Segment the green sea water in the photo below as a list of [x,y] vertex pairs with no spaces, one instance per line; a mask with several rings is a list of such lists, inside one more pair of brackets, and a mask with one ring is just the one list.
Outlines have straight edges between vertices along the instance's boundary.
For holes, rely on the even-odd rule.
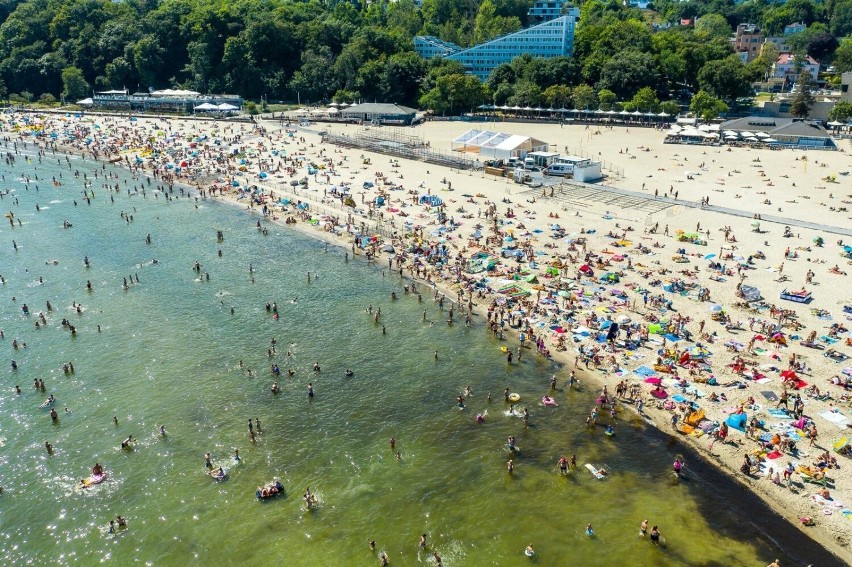
[[[434,564],[416,545],[422,532],[448,565],[763,565],[779,556],[789,564],[808,555],[783,526],[765,524],[761,509],[742,503],[739,491],[697,466],[691,481],[672,484],[671,463],[678,448],[625,414],[612,439],[584,425],[596,393],[558,391],[558,409],[537,405],[554,372],[564,380],[565,371],[531,353],[511,368],[480,322],[451,326],[424,285],[422,303],[403,293],[401,279],[336,248],[270,223],[267,236],[255,229],[256,216],[220,202],[159,195],[146,183],[146,196],[133,191],[144,183],[107,166],[119,191],[104,191],[100,163],[51,156],[26,162],[22,153],[15,164],[3,166],[1,211],[12,211],[21,224],[0,223],[0,326],[3,330],[0,396],[0,563],[7,565],[200,565],[378,565],[377,551],[387,552],[392,565]],[[506,415],[501,393],[507,385],[531,409],[530,427]],[[110,473],[107,482],[82,492],[74,488],[97,461]],[[279,476],[287,494],[269,501],[256,501],[255,487]],[[667,544],[660,548],[637,536],[642,519],[659,525]],[[230,470],[226,481],[216,482],[204,474],[204,453]],[[564,478],[556,474],[558,457],[575,452],[581,468]],[[520,449],[513,474],[507,474],[505,440],[514,434]],[[611,477],[598,482],[581,466],[587,462],[610,465]],[[58,398],[56,425],[39,405],[50,392]],[[307,486],[319,496],[319,509],[306,512],[300,496]],[[128,518],[129,528],[111,536],[105,527],[118,513]],[[272,363],[282,367],[282,394],[270,393]],[[455,396],[469,384],[474,392],[463,412],[456,408]],[[88,173],[96,197],[89,204],[83,197],[82,173]],[[262,430],[252,443],[246,421],[259,417]],[[118,447],[128,434],[139,440],[131,452]],[[379,325],[364,310],[369,306],[383,310]],[[281,318],[274,320],[264,305],[276,301]],[[46,380],[46,394],[32,388],[34,378]],[[38,311],[45,311],[48,325],[35,328]],[[531,561],[522,552],[532,542],[538,554]],[[61,326],[63,317],[78,329],[75,337]],[[230,455],[238,447],[243,461],[234,467]],[[474,414],[487,410],[486,422],[477,425]],[[277,339],[277,355],[268,356],[271,338]],[[62,373],[66,362],[74,362],[75,374]],[[44,440],[55,445],[55,455],[47,456]],[[594,524],[595,537],[583,534],[587,523]],[[308,400],[307,383],[312,382],[317,396]],[[401,459],[388,446],[394,435]],[[140,278],[122,290],[122,279]],[[28,345],[15,351],[13,338]],[[201,278],[191,267],[201,262]]]

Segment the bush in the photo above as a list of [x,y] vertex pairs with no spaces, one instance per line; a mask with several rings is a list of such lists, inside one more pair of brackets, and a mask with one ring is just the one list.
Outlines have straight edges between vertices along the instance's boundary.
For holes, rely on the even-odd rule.
[[56,97],[49,93],[44,93],[39,97],[38,102],[44,105],[53,106],[57,101]]
[[258,114],[258,109],[257,104],[251,101],[246,101],[243,106],[243,110],[250,115],[254,115]]

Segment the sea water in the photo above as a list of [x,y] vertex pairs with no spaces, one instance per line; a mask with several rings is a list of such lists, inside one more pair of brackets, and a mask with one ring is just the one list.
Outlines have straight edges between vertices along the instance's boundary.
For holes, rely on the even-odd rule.
[[[459,322],[450,327],[427,286],[419,285],[423,301],[404,293],[399,275],[336,247],[267,222],[268,235],[254,228],[258,217],[236,207],[211,200],[155,195],[154,186],[107,165],[116,178],[105,180],[102,164],[50,155],[41,160],[22,154],[4,169],[2,211],[14,213],[15,226],[0,222],[0,326],[3,330],[0,399],[0,564],[75,564],[370,565],[383,550],[397,566],[432,562],[416,545],[422,532],[447,565],[525,565],[524,546],[534,544],[541,565],[749,565],[790,558],[799,545],[779,541],[739,499],[739,489],[696,473],[689,482],[672,483],[671,463],[678,449],[636,419],[622,413],[613,438],[584,425],[595,391],[556,392],[557,409],[537,405],[554,372],[565,385],[566,371],[528,351],[521,362],[509,366],[479,317],[470,328]],[[503,388],[520,393],[531,414],[529,427],[504,413]],[[110,473],[107,482],[81,492],[74,488],[97,461]],[[276,476],[285,487],[285,495],[260,503],[255,488]],[[659,525],[667,545],[658,547],[637,535],[643,519]],[[205,474],[204,453],[228,470],[227,479],[218,483]],[[579,467],[565,478],[556,473],[559,456],[576,453]],[[57,397],[58,424],[39,405],[50,392]],[[609,465],[610,477],[599,482],[582,465]],[[301,496],[307,487],[320,498],[317,510],[306,511]],[[280,395],[270,393],[272,363],[282,368]],[[129,528],[110,535],[106,526],[119,514],[128,519]],[[262,431],[251,441],[246,422],[259,417]],[[468,385],[474,391],[459,411],[455,397]],[[83,172],[92,181],[93,199],[83,197]],[[504,443],[514,434],[521,453],[513,457]],[[138,440],[131,452],[118,447],[129,434]],[[36,329],[37,312],[44,311],[49,324]],[[44,378],[47,393],[34,390],[33,379]],[[59,323],[64,317],[78,329],[74,336]],[[265,306],[274,301],[281,317],[275,320]],[[475,423],[475,413],[488,411],[484,424]],[[382,308],[379,324],[366,310]],[[230,459],[236,447],[243,459],[237,465]],[[76,372],[66,375],[61,367],[70,361]],[[43,442],[52,442],[56,454],[48,456]],[[588,522],[594,524],[594,538],[583,533]],[[306,394],[309,381],[317,393],[311,401]],[[393,435],[401,458],[388,445]],[[274,336],[277,354],[267,354]],[[14,351],[13,338],[27,346]],[[104,182],[119,188],[107,193]]]

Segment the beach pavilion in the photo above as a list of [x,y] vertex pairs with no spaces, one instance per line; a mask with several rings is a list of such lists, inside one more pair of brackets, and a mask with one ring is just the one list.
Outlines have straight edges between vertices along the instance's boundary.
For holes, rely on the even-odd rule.
[[811,121],[789,118],[750,116],[731,120],[722,123],[719,128],[724,134],[726,140],[732,139],[734,135],[746,141],[759,141],[773,146],[806,149],[837,150],[837,146],[828,131],[821,125]]

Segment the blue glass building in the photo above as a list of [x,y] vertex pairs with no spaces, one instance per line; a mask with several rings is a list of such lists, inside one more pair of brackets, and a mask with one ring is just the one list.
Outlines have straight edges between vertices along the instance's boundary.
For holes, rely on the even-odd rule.
[[538,0],[529,12],[532,19],[546,19],[541,23],[533,26],[466,49],[431,36],[418,36],[414,38],[415,51],[425,58],[439,57],[460,61],[469,72],[483,81],[487,80],[493,70],[501,64],[506,63],[523,54],[529,54],[535,57],[549,58],[561,56],[570,56],[573,51],[575,26],[579,15],[578,8],[569,8],[565,14],[561,16],[562,1],[551,2]]

